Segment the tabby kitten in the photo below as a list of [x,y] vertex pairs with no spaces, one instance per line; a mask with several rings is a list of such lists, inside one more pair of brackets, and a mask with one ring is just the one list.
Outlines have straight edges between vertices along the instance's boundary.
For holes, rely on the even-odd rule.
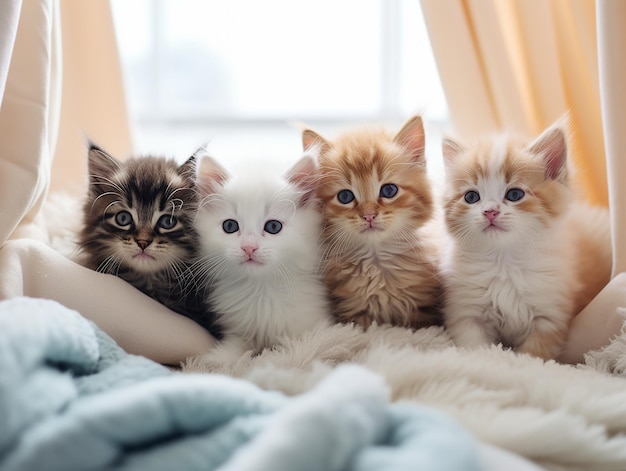
[[304,150],[317,153],[321,172],[317,195],[322,200],[325,225],[323,235],[325,281],[329,289],[334,312],[340,322],[352,322],[367,328],[372,322],[393,324],[415,328],[441,323],[438,308],[440,293],[440,283],[437,271],[438,252],[426,225],[433,216],[433,196],[426,170],[424,129],[421,117],[415,116],[408,120],[395,137],[382,128],[349,130],[330,142],[308,128],[302,132]]
[[596,295],[609,280],[611,259],[607,210],[590,207],[578,199],[568,185],[567,154],[567,128],[564,120],[556,122],[531,143],[503,135],[469,146],[465,146],[447,137],[442,141],[446,173],[445,221],[452,240],[444,264],[444,280],[446,296],[444,311],[445,325],[456,345],[467,347],[501,343],[506,347],[545,359],[556,358],[564,344],[571,319]]
[[79,246],[84,256],[86,266],[97,271],[118,276],[174,311],[189,317],[212,331],[212,317],[203,300],[203,294],[199,293],[190,267],[197,257],[198,236],[192,224],[197,210],[197,197],[195,189],[195,156],[179,166],[174,160],[152,156],[132,158],[122,162],[90,142],[88,154],[89,188],[84,207],[84,224],[79,236]]
[[217,313],[217,322],[224,332],[224,339],[217,351],[209,353],[215,361],[227,362],[236,359],[249,350],[257,352],[280,343],[283,336],[299,336],[307,330],[330,320],[326,290],[317,269],[321,216],[314,196],[317,171],[313,159],[304,156],[284,177],[267,169],[267,164],[251,162],[240,168],[234,176],[229,175],[219,163],[210,157],[204,157],[199,164],[198,189],[201,199],[196,225],[200,238],[202,257],[199,262],[201,276],[213,287],[208,300]]

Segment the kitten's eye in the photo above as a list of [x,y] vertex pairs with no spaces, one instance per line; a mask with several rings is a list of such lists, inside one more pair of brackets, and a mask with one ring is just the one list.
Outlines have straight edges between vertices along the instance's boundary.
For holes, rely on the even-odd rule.
[[267,232],[271,234],[275,234],[279,233],[282,229],[282,223],[276,220],[268,220],[265,224],[264,228],[265,232]]
[[469,191],[465,194],[464,199],[468,204],[473,204],[477,203],[480,199],[480,196],[478,192],[472,190],[470,191]]
[[517,188],[513,188],[513,189],[508,190],[505,196],[506,199],[510,201],[515,202],[520,200],[525,196],[525,192],[522,190]]
[[157,222],[157,225],[162,228],[168,230],[174,228],[178,222],[176,217],[169,215],[162,215]]
[[395,196],[398,192],[398,187],[394,184],[385,184],[381,187],[380,192],[380,196],[384,198],[391,198]]
[[121,227],[124,227],[129,225],[132,223],[133,219],[131,214],[127,211],[121,211],[115,215],[115,223]]
[[236,232],[240,229],[239,228],[238,222],[232,219],[228,219],[223,222],[222,228],[223,227],[224,232],[228,233],[228,234]]
[[337,195],[339,202],[343,204],[347,204],[351,202],[355,199],[355,197],[352,191],[348,190],[341,190]]

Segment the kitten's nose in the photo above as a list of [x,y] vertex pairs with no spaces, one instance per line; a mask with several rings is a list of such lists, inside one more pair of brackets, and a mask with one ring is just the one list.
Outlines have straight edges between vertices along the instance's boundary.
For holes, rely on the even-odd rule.
[[144,250],[150,245],[152,241],[151,240],[141,239],[137,239],[136,242],[139,247],[143,250]]
[[370,223],[376,218],[377,214],[378,213],[366,213],[368,214],[363,214],[362,217],[369,223]]
[[242,246],[242,250],[250,257],[258,248],[257,246],[251,246],[246,245],[248,246]]
[[498,210],[486,210],[488,211],[484,211],[484,213],[485,217],[490,221],[488,222],[493,222],[500,213]]

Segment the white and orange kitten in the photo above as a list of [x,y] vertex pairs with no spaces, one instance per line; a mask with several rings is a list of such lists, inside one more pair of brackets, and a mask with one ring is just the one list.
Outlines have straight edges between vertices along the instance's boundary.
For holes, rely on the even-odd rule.
[[438,307],[440,294],[440,282],[438,274],[438,249],[426,227],[432,219],[434,207],[431,185],[426,171],[425,138],[421,116],[414,116],[407,121],[399,132],[393,134],[382,128],[360,128],[344,132],[330,142],[308,128],[302,135],[305,150],[317,153],[320,167],[319,197],[322,202],[324,215],[324,230],[323,237],[325,280],[328,287],[334,314],[340,322],[348,323],[352,322],[367,328],[373,322],[417,328],[441,323]]
[[305,156],[293,166],[286,176],[270,172],[263,163],[247,165],[231,177],[217,161],[205,156],[199,164],[198,187],[200,203],[195,225],[200,238],[201,251],[200,274],[212,288],[208,301],[214,309],[224,337],[222,344],[218,347],[220,358],[226,361],[234,360],[250,349],[255,353],[278,344],[284,336],[298,336],[319,324],[330,320],[326,290],[318,271],[321,216],[315,194],[317,171],[314,159]]
[[451,240],[443,265],[445,293],[444,323],[457,346],[472,347],[501,343],[506,347],[545,359],[556,358],[563,346],[571,319],[596,295],[609,280],[611,262],[608,215],[606,210],[589,206],[575,195],[568,182],[568,135],[564,118],[551,126],[532,142],[519,140],[504,134],[467,146],[445,137],[442,144],[446,175],[446,194],[444,200],[445,221]]

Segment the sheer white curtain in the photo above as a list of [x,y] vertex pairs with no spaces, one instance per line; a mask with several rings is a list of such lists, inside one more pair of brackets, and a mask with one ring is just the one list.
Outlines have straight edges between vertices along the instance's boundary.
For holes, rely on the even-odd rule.
[[[214,340],[206,331],[190,320],[168,310],[118,278],[93,272],[69,261],[47,245],[47,232],[39,211],[49,191],[54,167],[56,184],[60,187],[79,185],[86,177],[84,131],[102,140],[105,146],[118,149],[130,145],[109,4],[107,0],[66,0],[59,2],[52,0],[3,0],[0,4],[0,203],[0,300],[22,295],[55,300],[93,320],[129,352],[144,355],[162,363],[177,364],[188,356],[202,353],[213,345]],[[61,40],[67,41],[66,60],[62,60]],[[56,148],[58,167],[52,164]],[[68,214],[68,219],[81,217],[77,214]]]

